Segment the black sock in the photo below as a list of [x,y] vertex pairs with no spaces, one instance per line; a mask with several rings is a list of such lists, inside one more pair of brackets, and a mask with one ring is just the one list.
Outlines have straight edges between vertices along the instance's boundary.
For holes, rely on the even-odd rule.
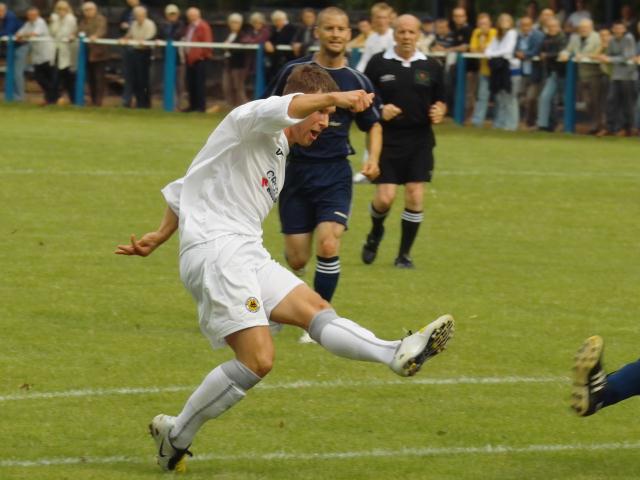
[[371,205],[370,203],[369,210],[371,216],[372,224],[372,228],[370,234],[378,238],[382,236],[384,232],[384,222],[387,216],[389,211],[384,212],[380,212],[376,210],[372,203]]
[[400,245],[399,256],[409,256],[410,251],[418,232],[421,223],[423,219],[423,211],[415,211],[405,208],[402,214],[401,228],[401,241]]
[[324,299],[329,302],[330,302],[336,289],[340,274],[340,263],[338,255],[330,258],[317,256],[317,262],[314,283],[314,290]]

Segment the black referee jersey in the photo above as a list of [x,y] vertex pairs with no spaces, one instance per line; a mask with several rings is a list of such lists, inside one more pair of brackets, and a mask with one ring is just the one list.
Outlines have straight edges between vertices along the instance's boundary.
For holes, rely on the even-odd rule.
[[383,104],[393,104],[401,109],[402,113],[389,121],[381,120],[383,131],[383,140],[385,144],[397,137],[405,138],[409,135],[419,135],[423,139],[426,130],[428,142],[431,146],[435,145],[435,138],[433,134],[429,112],[432,105],[438,101],[445,102],[445,93],[443,73],[443,66],[433,58],[429,58],[417,51],[409,61],[400,58],[392,49],[372,56],[364,72],[373,84],[377,94]]

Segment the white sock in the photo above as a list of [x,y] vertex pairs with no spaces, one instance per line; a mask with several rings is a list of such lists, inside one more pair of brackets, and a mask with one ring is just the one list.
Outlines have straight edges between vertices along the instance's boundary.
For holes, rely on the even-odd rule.
[[182,411],[176,419],[175,424],[170,433],[170,441],[175,448],[184,449],[190,445],[197,432],[205,422],[220,415],[237,403],[246,395],[246,391],[256,385],[262,379],[254,373],[238,360],[234,359],[218,366],[207,375],[201,384],[189,398]]
[[311,322],[309,332],[311,337],[328,350],[336,355],[350,359],[382,363],[388,365],[390,364],[400,341],[387,341],[379,339],[370,331],[350,320],[338,316],[334,310],[329,309],[322,311],[315,316]]

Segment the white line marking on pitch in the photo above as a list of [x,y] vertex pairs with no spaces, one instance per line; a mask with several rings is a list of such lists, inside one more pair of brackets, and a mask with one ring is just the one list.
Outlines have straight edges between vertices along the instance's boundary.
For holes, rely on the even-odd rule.
[[[630,172],[621,172],[607,171],[606,173],[598,172],[571,172],[494,170],[489,169],[485,170],[442,170],[436,173],[440,176],[503,176],[526,177],[546,177],[569,178],[602,178],[603,176],[608,179],[616,178],[633,179],[640,178],[640,173]],[[68,176],[99,176],[97,177],[110,176],[119,177],[124,176],[155,177],[176,176],[175,172],[153,170],[145,171],[76,170],[72,171],[37,169],[6,169],[0,171],[0,175],[45,175]]]
[[[234,455],[214,454],[208,453],[196,455],[191,461],[225,461],[262,460],[266,461],[279,460],[299,461],[314,460],[336,460],[366,458],[408,457],[423,457],[469,455],[487,455],[549,453],[575,451],[640,450],[640,442],[617,442],[615,443],[589,444],[536,444],[519,447],[504,445],[488,445],[473,447],[437,447],[409,448],[394,450],[377,449],[364,451],[323,452],[308,453],[300,452],[284,452],[280,451],[261,453],[257,452]],[[44,458],[29,460],[10,459],[0,461],[0,467],[6,468],[13,467],[41,467],[86,464],[145,463],[153,464],[152,458],[120,456],[95,457],[70,457]]]
[[[502,377],[466,377],[444,378],[419,378],[409,379],[354,381],[344,380],[322,381],[303,381],[258,384],[257,389],[292,389],[315,388],[345,388],[378,387],[402,385],[493,385],[508,384],[555,383],[561,383],[569,381],[566,377],[534,377],[504,376]],[[165,387],[134,387],[112,388],[82,389],[62,391],[21,393],[0,396],[0,402],[47,399],[83,397],[94,397],[114,395],[132,395],[169,393],[195,390],[195,386],[169,386]]]

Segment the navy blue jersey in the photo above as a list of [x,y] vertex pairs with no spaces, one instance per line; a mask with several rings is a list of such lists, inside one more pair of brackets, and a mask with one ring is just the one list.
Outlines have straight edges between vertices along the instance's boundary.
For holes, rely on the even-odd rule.
[[[335,160],[345,158],[354,152],[349,142],[349,133],[352,122],[355,118],[356,123],[360,130],[367,132],[380,120],[380,103],[376,97],[373,105],[365,111],[355,114],[347,110],[338,108],[335,113],[330,116],[329,125],[314,142],[311,146],[307,147],[296,145],[291,149],[291,156],[294,161],[307,161],[316,162],[324,160]],[[332,77],[342,91],[349,91],[362,89],[370,93],[375,91],[371,81],[363,74],[349,67],[345,67],[332,69],[323,67]],[[313,54],[289,62],[282,68],[277,76],[270,82],[264,96],[281,95],[288,78],[293,68],[298,65],[312,63],[318,65],[313,59]]]

